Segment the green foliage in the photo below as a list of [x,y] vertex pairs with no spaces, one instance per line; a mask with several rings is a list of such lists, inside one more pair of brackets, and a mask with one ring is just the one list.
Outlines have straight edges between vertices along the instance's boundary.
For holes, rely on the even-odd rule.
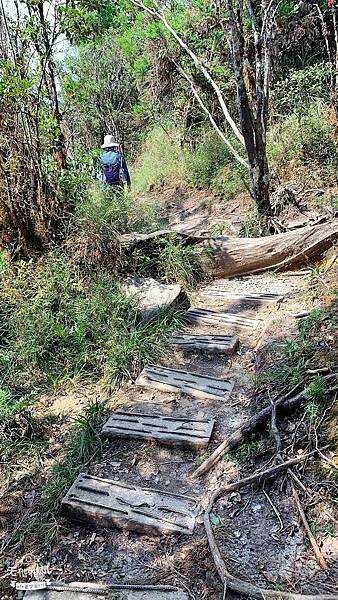
[[66,117],[75,136],[76,145],[80,148],[84,148],[88,151],[99,145],[102,134],[111,133],[128,142],[131,130],[135,131],[139,122],[131,117],[134,104],[138,102],[138,93],[134,76],[131,67],[117,43],[111,32],[107,32],[100,38],[79,46],[75,53],[72,48],[67,55],[61,66],[64,101],[66,106]]
[[263,442],[254,435],[252,435],[250,439],[247,443],[244,443],[235,450],[229,454],[226,454],[224,458],[226,460],[232,460],[236,461],[240,465],[244,465],[263,449]]
[[72,228],[76,236],[79,232],[87,233],[89,229],[94,234],[102,236],[111,242],[116,240],[118,234],[132,232],[145,232],[149,230],[158,229],[166,224],[160,208],[155,202],[151,203],[144,201],[135,201],[134,195],[124,190],[115,190],[107,186],[101,186],[96,182],[91,182],[84,195],[77,200],[75,211],[75,216]]
[[324,309],[320,308],[314,308],[309,314],[309,315],[304,318],[300,319],[299,324],[298,323],[300,333],[303,340],[305,340],[311,335],[319,331],[320,327],[322,321],[327,318],[328,314]]
[[203,188],[212,187],[212,182],[216,180],[221,168],[228,164],[230,159],[228,150],[216,134],[212,132],[212,133],[205,135],[201,140],[194,151],[188,154],[187,161],[189,161],[189,171],[190,179],[193,185],[198,188]]
[[298,113],[293,113],[282,121],[280,124],[270,131],[268,146],[268,152],[274,167],[278,170],[285,168],[291,161],[314,166],[321,169],[322,173],[332,178],[335,171],[338,165],[338,148],[332,137],[332,132],[330,124],[325,113],[325,107],[321,104],[313,104],[301,115]]
[[27,98],[33,82],[27,78],[21,78],[19,67],[10,60],[0,60],[0,106],[5,109],[9,110],[10,104],[14,104],[17,102],[21,102]]
[[[40,261],[37,265],[24,263],[16,266],[16,272],[9,273],[0,292],[0,309],[6,324],[1,338],[0,355],[1,407],[10,412],[12,403],[29,402],[44,384],[58,382],[65,377],[97,378],[104,375],[115,385],[123,378],[135,374],[151,354],[152,359],[160,348],[161,335],[178,323],[164,316],[147,331],[137,323],[137,307],[134,300],[127,299],[121,291],[118,282],[112,276],[91,274],[90,278],[84,279],[75,267],[63,256],[52,255]],[[144,341],[148,334],[151,342]]]
[[135,270],[137,274],[142,277],[152,276],[166,283],[173,283],[178,282],[185,286],[190,287],[194,285],[200,280],[202,273],[198,254],[194,247],[185,244],[175,233],[169,237],[165,237],[154,240],[152,247],[145,252],[141,250],[135,256]]
[[326,63],[319,63],[302,69],[296,70],[297,69],[290,70],[288,76],[284,79],[277,82],[273,90],[273,101],[278,111],[287,114],[294,112],[297,114],[306,114],[312,105],[316,104],[320,100],[327,103],[329,100],[329,83],[331,70],[331,66]]
[[298,12],[300,8],[300,4],[298,0],[282,0],[278,6],[278,14],[282,17],[288,19],[290,19],[295,16]]
[[241,221],[241,227],[239,233],[240,237],[259,237],[269,235],[266,225],[265,221],[261,218],[256,210],[247,213]]
[[231,233],[231,228],[229,223],[227,222],[217,222],[210,228],[209,233],[209,234],[213,236],[228,235]]
[[184,161],[179,145],[177,134],[173,131],[159,125],[156,125],[147,135],[142,147],[137,161],[132,170],[132,174],[133,190],[137,193],[147,191],[155,187],[159,187],[165,183],[168,185],[178,183],[184,179],[185,168]]
[[182,324],[179,314],[164,312],[159,318],[143,326],[139,326],[135,325],[129,329],[126,324],[117,332],[115,338],[112,335],[107,352],[106,358],[107,364],[106,369],[109,381],[113,387],[117,385],[121,379],[128,379],[136,377],[146,363],[152,363],[157,360],[166,356],[168,351],[164,343],[164,339],[173,331],[181,328]]
[[159,188],[164,185],[177,185],[200,189],[210,188],[230,199],[245,188],[245,176],[241,168],[237,167],[224,144],[214,132],[203,131],[199,134],[201,139],[197,144],[195,149],[189,149],[181,150],[178,131],[173,125],[167,124],[162,127],[157,125],[148,133],[137,161],[132,171],[133,181],[133,188],[137,193]]
[[192,185],[197,188],[210,188],[223,194],[228,200],[244,189],[244,183],[245,177],[241,168],[235,163],[226,146],[214,131],[202,133],[200,141],[194,151],[187,152],[185,157],[189,179]]

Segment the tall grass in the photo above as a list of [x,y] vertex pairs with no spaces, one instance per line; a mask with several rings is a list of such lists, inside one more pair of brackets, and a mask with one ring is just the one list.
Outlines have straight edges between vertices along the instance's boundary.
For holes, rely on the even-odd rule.
[[98,182],[92,182],[88,190],[87,194],[82,197],[81,201],[77,201],[74,220],[72,229],[76,232],[91,232],[112,239],[120,234],[134,231],[143,232],[161,227],[166,224],[159,205],[154,202],[150,203],[136,199],[134,195],[126,191],[107,188],[102,189]]
[[[90,379],[105,376],[111,384],[116,385],[124,378],[134,376],[147,360],[154,357],[160,346],[161,335],[177,325],[175,318],[164,315],[147,330],[138,323],[137,303],[135,299],[126,298],[117,279],[113,275],[92,273],[85,277],[67,257],[53,253],[36,263],[20,263],[3,275],[3,284],[0,290],[0,312],[2,327],[2,334],[0,342],[0,406],[9,406],[14,402],[27,402],[44,386],[50,386],[65,378]],[[151,342],[146,342],[149,335]]]
[[150,190],[155,187],[159,188],[162,184],[173,185],[181,183],[185,178],[185,169],[184,158],[179,145],[178,133],[171,127],[168,129],[159,125],[155,125],[148,134],[140,149],[139,156],[131,171],[133,189],[136,194]]
[[148,134],[140,150],[139,158],[132,169],[133,189],[136,194],[156,189],[160,189],[163,185],[202,189],[207,188],[212,189],[229,199],[244,189],[246,176],[242,169],[235,164],[227,149],[215,132],[208,130],[201,130],[198,140],[194,149],[187,147],[181,148],[179,132],[175,127],[169,124],[164,128],[156,124]]
[[294,112],[280,121],[280,123],[270,130],[268,142],[268,152],[272,166],[281,173],[291,162],[311,166],[318,169],[324,179],[335,179],[338,165],[338,147],[332,136],[332,129],[327,115],[325,105],[316,102],[302,111]]
[[150,247],[135,253],[134,257],[135,263],[134,268],[137,275],[141,277],[154,277],[160,280],[164,283],[178,283],[185,287],[192,287],[202,278],[202,271],[198,253],[194,247],[187,245],[177,234],[173,233],[168,237],[155,239]]

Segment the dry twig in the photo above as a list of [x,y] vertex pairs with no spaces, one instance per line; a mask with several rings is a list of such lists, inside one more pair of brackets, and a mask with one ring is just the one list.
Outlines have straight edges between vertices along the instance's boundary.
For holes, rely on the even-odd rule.
[[[229,436],[227,439],[218,446],[208,459],[207,459],[193,472],[192,477],[199,477],[207,472],[228,452],[232,450],[242,443],[245,439],[249,437],[254,430],[266,422],[270,416],[272,411],[272,406],[269,405],[257,413]],[[305,383],[304,384],[304,389],[291,399],[288,394],[279,398],[275,402],[275,408],[281,410],[290,412],[299,406],[304,399],[304,395]],[[337,377],[337,372],[323,377],[323,381],[328,381]]]
[[293,482],[291,482],[292,491],[294,500],[301,519],[314,552],[316,560],[319,565],[322,569],[327,569],[327,564],[324,558],[317,542],[313,534],[312,533],[309,525],[304,511],[300,501],[298,493],[295,488]]

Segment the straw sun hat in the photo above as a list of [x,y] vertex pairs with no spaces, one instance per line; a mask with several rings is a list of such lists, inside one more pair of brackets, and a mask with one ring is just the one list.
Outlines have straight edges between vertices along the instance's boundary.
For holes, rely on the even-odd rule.
[[119,143],[115,141],[113,136],[111,135],[106,135],[104,138],[104,142],[101,146],[102,149],[114,147],[119,147]]

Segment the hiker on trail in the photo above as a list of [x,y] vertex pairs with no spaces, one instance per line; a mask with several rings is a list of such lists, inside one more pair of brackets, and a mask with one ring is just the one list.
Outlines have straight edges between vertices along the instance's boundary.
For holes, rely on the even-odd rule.
[[124,189],[124,182],[127,182],[128,192],[131,188],[131,180],[125,158],[119,143],[114,140],[113,136],[109,135],[105,135],[104,142],[101,147],[104,151],[100,157],[101,169],[100,178],[104,185],[106,185],[112,188],[120,189]]

